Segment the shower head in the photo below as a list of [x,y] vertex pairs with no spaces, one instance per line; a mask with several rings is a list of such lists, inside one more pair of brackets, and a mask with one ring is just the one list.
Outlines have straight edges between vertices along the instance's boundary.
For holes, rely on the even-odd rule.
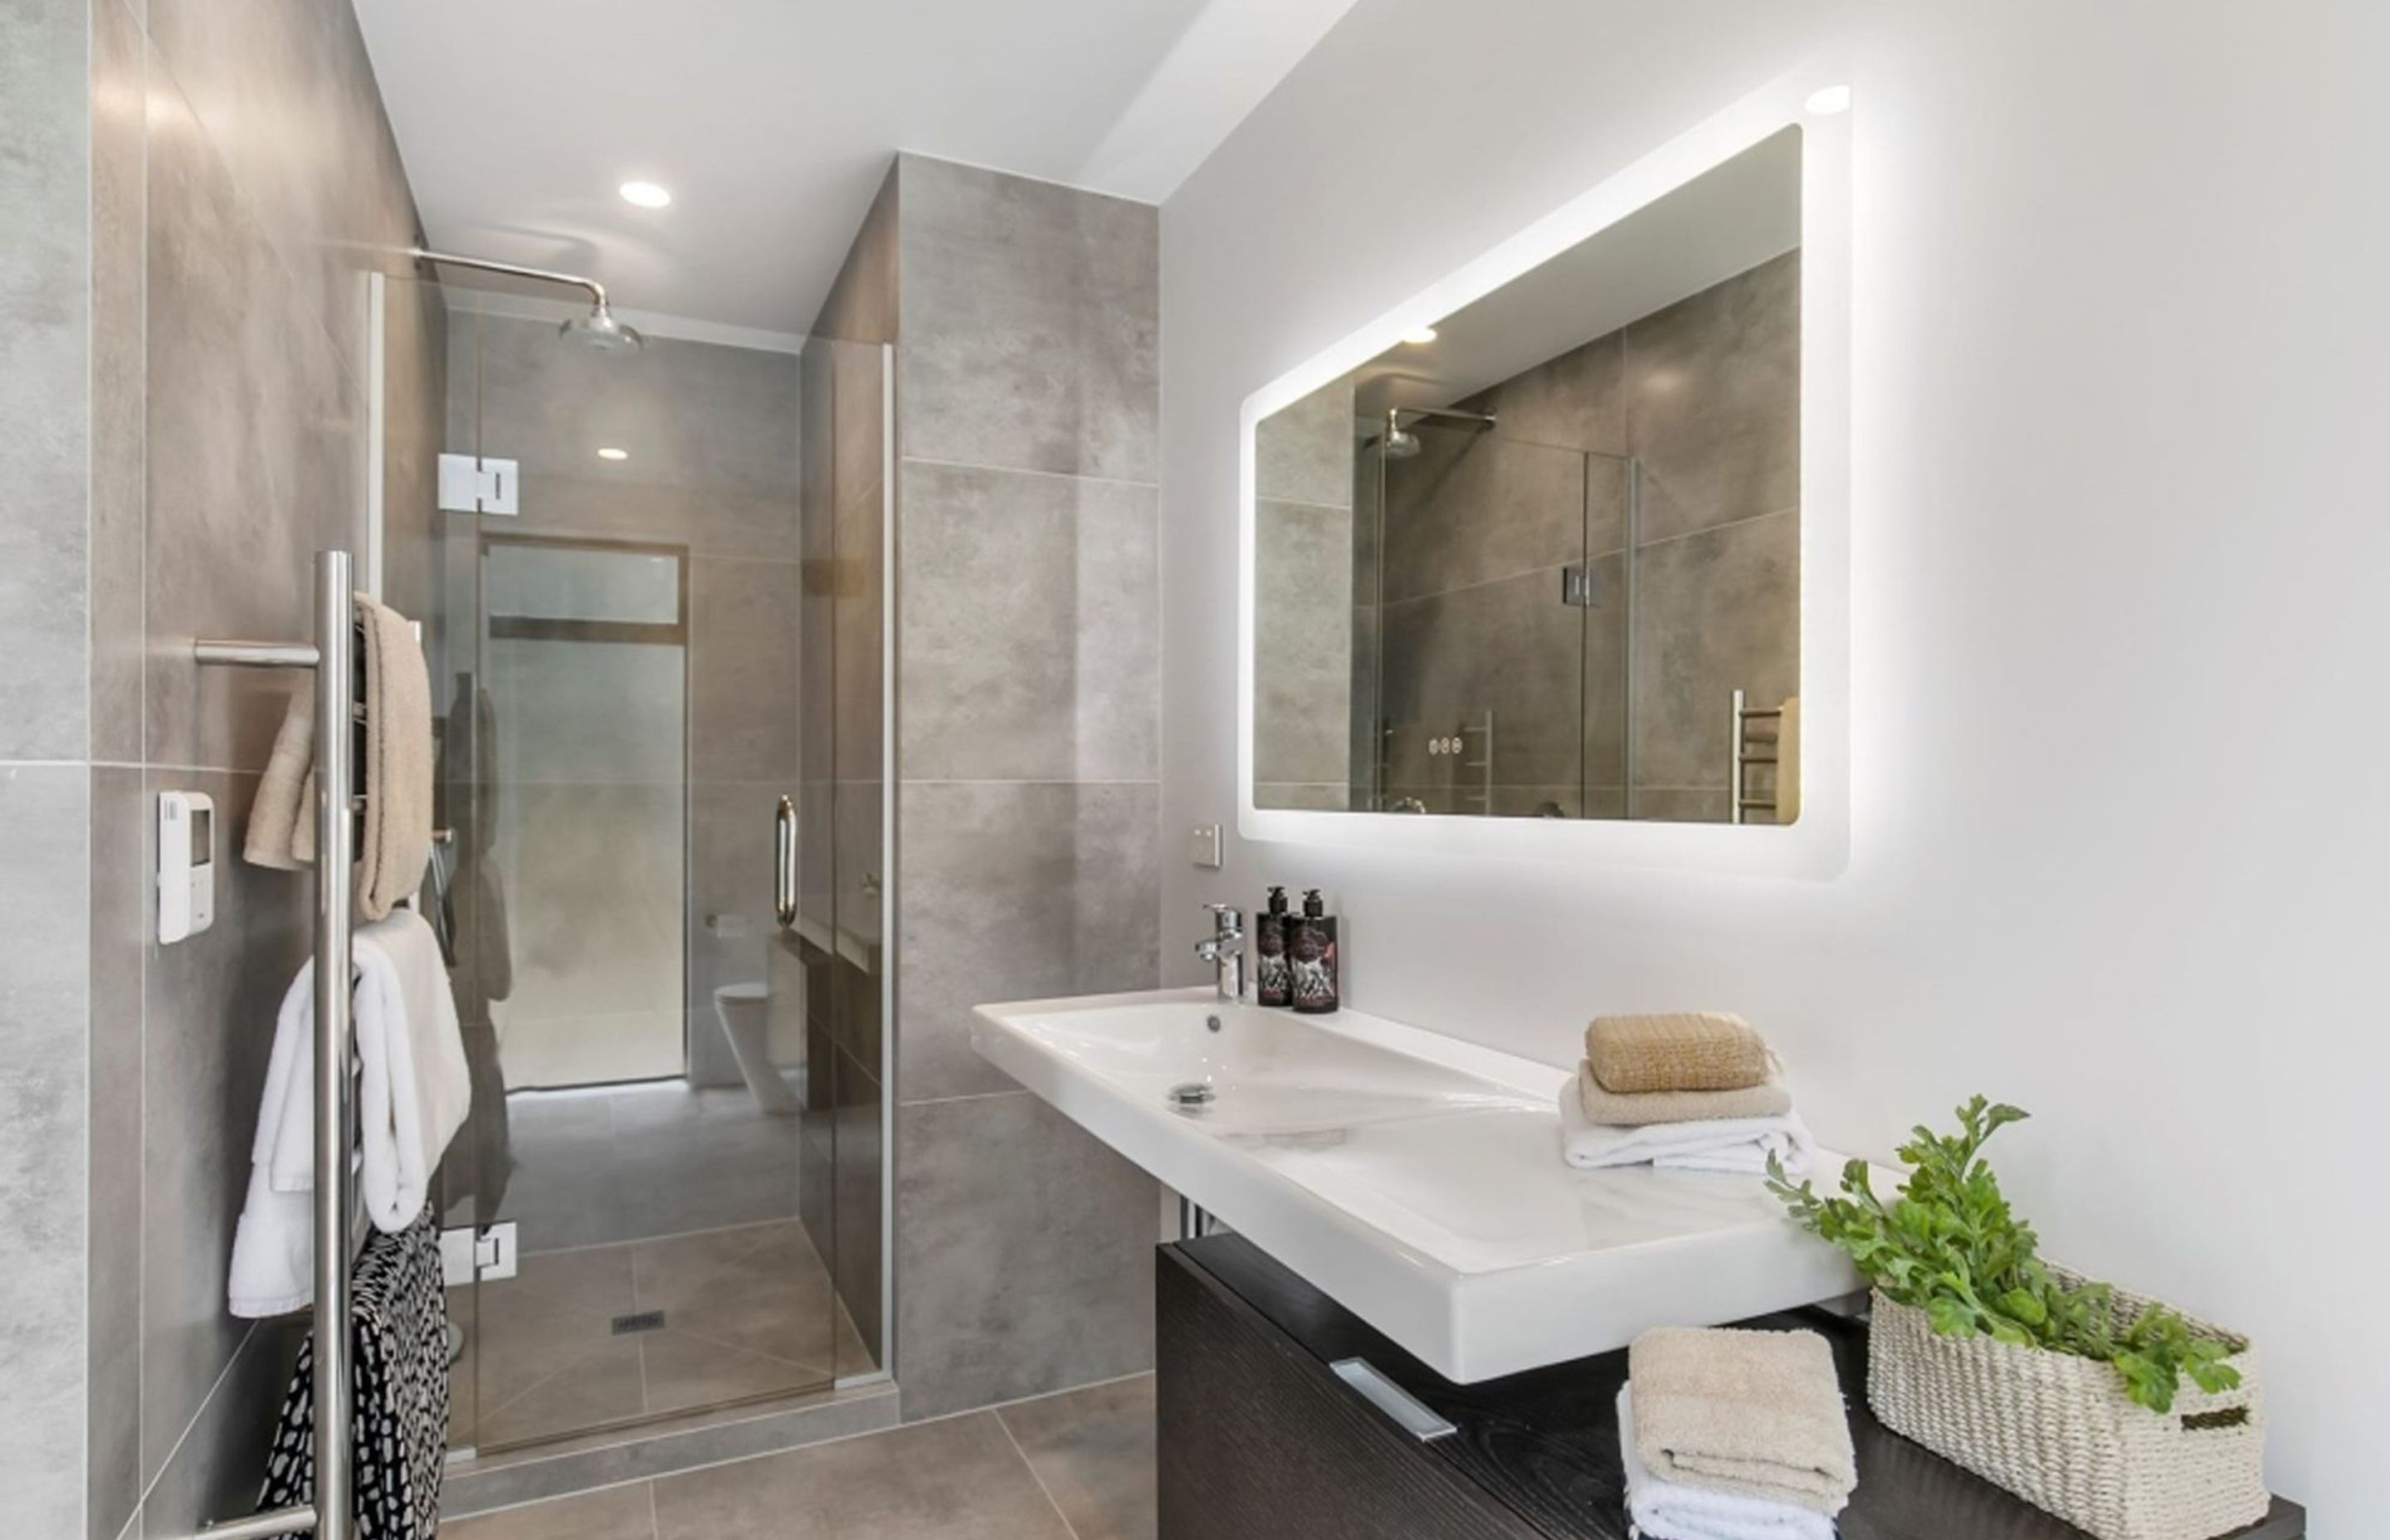
[[458,266],[578,288],[591,296],[592,307],[588,315],[570,319],[559,326],[559,336],[598,352],[612,354],[636,353],[644,344],[639,333],[612,315],[606,289],[598,280],[581,276],[416,247],[408,254],[420,262]]
[[1401,426],[1399,410],[1390,409],[1387,414],[1386,428],[1381,441],[1381,453],[1389,459],[1406,459],[1416,456],[1420,451],[1421,445],[1418,436]]
[[568,341],[599,353],[613,354],[637,353],[643,346],[643,339],[636,330],[614,317],[606,301],[600,297],[587,315],[568,319],[559,327],[559,335]]

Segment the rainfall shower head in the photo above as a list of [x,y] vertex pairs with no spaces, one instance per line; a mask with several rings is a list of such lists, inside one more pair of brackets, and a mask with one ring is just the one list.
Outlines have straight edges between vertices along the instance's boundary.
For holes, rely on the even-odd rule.
[[636,330],[614,317],[605,299],[600,297],[594,304],[589,314],[566,320],[559,327],[559,335],[569,341],[603,353],[626,353],[640,351],[644,340]]
[[413,248],[409,253],[418,261],[464,267],[579,288],[591,295],[592,307],[589,314],[566,320],[559,328],[560,337],[597,352],[612,354],[635,353],[643,347],[643,338],[633,328],[618,320],[611,313],[607,289],[594,278],[496,261]]
[[1402,421],[1407,415],[1415,418],[1441,418],[1473,424],[1479,431],[1490,430],[1497,423],[1494,414],[1446,408],[1420,407],[1397,407],[1387,410],[1384,430],[1379,441],[1383,455],[1390,459],[1407,459],[1420,454],[1422,446],[1418,435],[1405,427]]
[[1390,414],[1389,423],[1381,440],[1381,451],[1388,459],[1406,459],[1416,456],[1420,451],[1421,445],[1417,435],[1398,425]]

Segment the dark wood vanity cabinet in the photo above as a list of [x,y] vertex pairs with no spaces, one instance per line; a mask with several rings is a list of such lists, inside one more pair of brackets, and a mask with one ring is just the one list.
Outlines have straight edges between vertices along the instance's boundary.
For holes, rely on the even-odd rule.
[[[1627,1540],[1614,1401],[1626,1374],[1623,1351],[1469,1386],[1453,1385],[1238,1236],[1219,1235],[1163,1247],[1157,1270],[1160,1540]],[[2082,1534],[1881,1427],[1865,1409],[1865,1328],[1814,1309],[1752,1323],[1810,1327],[1832,1342],[1849,1401],[1861,1486],[1839,1521],[1842,1540],[2087,1540]],[[1339,1378],[1331,1364],[1358,1357],[1454,1430],[1429,1442],[1414,1437]],[[2296,1505],[2278,1499],[2268,1520],[2230,1540],[2301,1540],[2305,1518]]]

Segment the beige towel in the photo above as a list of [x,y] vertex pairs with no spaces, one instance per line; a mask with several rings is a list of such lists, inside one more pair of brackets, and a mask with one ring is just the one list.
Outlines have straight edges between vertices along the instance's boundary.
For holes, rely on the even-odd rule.
[[366,747],[359,782],[367,801],[364,835],[358,854],[357,905],[362,920],[379,920],[421,885],[430,857],[432,808],[431,701],[425,661],[406,618],[361,593],[356,597],[365,643]]
[[1609,1127],[1642,1127],[1655,1124],[1777,1118],[1791,1112],[1793,1100],[1778,1064],[1772,1058],[1769,1077],[1759,1085],[1733,1091],[1651,1092],[1621,1095],[1605,1089],[1587,1064],[1580,1064],[1576,1088],[1588,1123]]
[[1621,1094],[1688,1091],[1730,1091],[1756,1086],[1767,1079],[1767,1046],[1740,1017],[1723,1013],[1687,1013],[1596,1018],[1586,1030],[1587,1059],[1603,1089]]
[[[361,594],[356,597],[364,633],[366,706],[366,751],[357,782],[367,801],[355,891],[360,920],[379,920],[420,885],[430,850],[432,788],[430,689],[422,653],[405,617]],[[243,855],[254,865],[292,870],[315,862],[315,687],[312,678],[294,692],[252,803]]]
[[1857,1483],[1856,1462],[1837,1373],[1827,1342],[1817,1333],[1666,1328],[1645,1332],[1631,1344],[1629,1355],[1637,1453],[1651,1473],[1662,1481],[1787,1503],[1829,1515],[1841,1511]]

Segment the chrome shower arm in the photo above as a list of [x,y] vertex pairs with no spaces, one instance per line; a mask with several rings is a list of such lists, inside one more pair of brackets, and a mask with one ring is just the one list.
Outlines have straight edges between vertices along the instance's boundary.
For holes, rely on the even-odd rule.
[[598,280],[585,276],[497,261],[413,247],[408,254],[418,261],[463,267],[580,288],[589,293],[601,311],[609,308],[607,290]]

